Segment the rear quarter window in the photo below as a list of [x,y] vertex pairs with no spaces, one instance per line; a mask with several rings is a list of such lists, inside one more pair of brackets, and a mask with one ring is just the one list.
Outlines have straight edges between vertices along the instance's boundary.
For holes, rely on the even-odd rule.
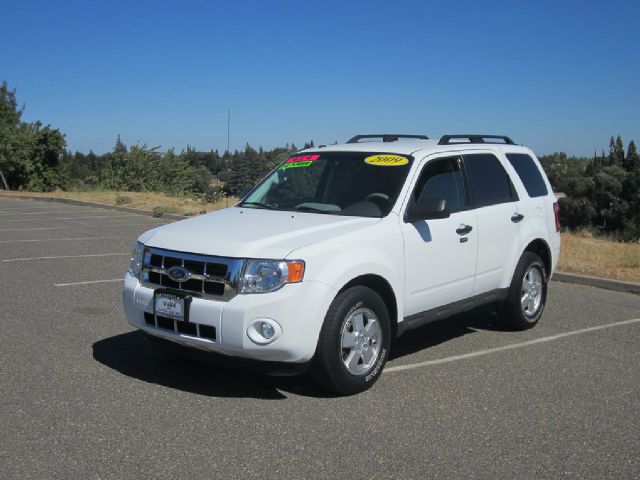
[[539,169],[532,157],[528,154],[516,153],[506,153],[507,158],[519,176],[530,198],[537,197],[546,196],[548,193],[547,187]]

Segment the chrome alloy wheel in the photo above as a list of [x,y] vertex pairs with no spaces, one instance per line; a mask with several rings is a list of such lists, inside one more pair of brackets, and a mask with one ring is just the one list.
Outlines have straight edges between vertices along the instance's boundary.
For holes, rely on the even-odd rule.
[[344,365],[348,372],[354,375],[364,375],[374,366],[379,356],[382,333],[379,320],[374,312],[366,308],[359,308],[350,314],[343,324],[341,332],[341,358]]
[[543,285],[542,275],[539,268],[530,265],[523,278],[521,292],[521,308],[525,318],[530,318],[535,316],[538,312],[542,303]]

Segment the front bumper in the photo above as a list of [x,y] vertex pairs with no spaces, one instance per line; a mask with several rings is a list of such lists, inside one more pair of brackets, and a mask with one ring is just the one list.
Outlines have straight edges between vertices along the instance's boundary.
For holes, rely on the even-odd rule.
[[[234,357],[271,362],[303,363],[310,361],[315,352],[320,330],[327,310],[337,291],[326,284],[312,281],[286,285],[278,291],[264,294],[238,295],[226,302],[194,297],[189,308],[189,322],[214,327],[216,332],[215,339],[200,337],[150,325],[145,322],[145,313],[153,314],[153,289],[143,286],[131,274],[126,274],[123,296],[125,314],[129,323],[150,335],[187,347]],[[266,345],[259,345],[250,339],[247,330],[253,321],[260,318],[271,319],[278,323],[282,331],[277,339]]]

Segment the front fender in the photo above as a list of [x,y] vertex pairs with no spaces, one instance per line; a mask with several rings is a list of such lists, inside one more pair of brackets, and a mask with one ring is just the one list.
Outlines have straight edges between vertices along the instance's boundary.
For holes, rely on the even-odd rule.
[[323,282],[338,291],[355,278],[365,275],[375,275],[383,278],[390,286],[396,298],[399,321],[402,319],[403,306],[404,268],[404,254],[402,237],[396,221],[388,217],[375,225],[328,240],[294,250],[287,257],[305,260],[306,264],[304,280]]

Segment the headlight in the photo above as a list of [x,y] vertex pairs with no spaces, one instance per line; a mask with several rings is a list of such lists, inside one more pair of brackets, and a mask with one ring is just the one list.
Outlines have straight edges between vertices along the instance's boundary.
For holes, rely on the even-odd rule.
[[305,265],[303,261],[260,260],[247,260],[243,276],[240,280],[240,293],[265,293],[274,291],[280,288],[287,283],[296,283],[302,281]]
[[141,242],[137,242],[134,248],[129,267],[127,272],[139,280],[143,260],[144,246]]

